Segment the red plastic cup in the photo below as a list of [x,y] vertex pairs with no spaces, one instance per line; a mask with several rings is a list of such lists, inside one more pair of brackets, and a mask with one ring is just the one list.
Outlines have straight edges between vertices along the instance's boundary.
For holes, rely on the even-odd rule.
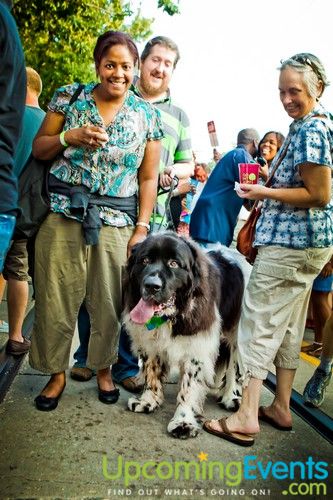
[[238,164],[239,170],[239,174],[240,184],[254,184],[258,183],[260,165],[257,163],[240,163]]

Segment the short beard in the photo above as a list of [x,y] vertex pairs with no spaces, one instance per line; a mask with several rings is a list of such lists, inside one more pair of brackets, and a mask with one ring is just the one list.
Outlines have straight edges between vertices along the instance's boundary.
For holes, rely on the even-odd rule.
[[149,96],[150,97],[157,97],[161,95],[166,93],[168,89],[168,86],[163,85],[158,88],[152,86],[148,83],[143,84],[141,78],[139,80],[139,89],[141,89],[145,95]]

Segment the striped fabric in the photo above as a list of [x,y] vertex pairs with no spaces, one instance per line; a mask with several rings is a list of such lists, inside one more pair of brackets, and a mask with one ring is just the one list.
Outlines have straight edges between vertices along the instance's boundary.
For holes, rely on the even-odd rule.
[[171,103],[171,99],[169,96],[166,100],[154,103],[160,111],[165,134],[162,140],[162,150],[160,164],[160,171],[163,171],[165,167],[178,163],[191,161],[192,157],[192,151],[190,135],[189,119],[184,111],[177,106]]
[[[161,173],[165,168],[174,164],[174,163],[178,163],[191,161],[192,157],[192,148],[191,144],[189,120],[185,112],[179,107],[173,104],[171,101],[170,93],[168,91],[168,96],[162,100],[153,103],[160,111],[165,134],[162,140],[162,150],[159,169]],[[134,85],[132,89],[139,97],[141,97],[140,92]]]
[[[164,136],[161,142],[162,146],[159,170],[161,173],[167,167],[177,163],[185,163],[192,160],[192,148],[190,134],[190,126],[188,117],[182,109],[171,102],[170,92],[168,90],[168,95],[163,100],[152,102],[160,111],[164,132]],[[158,196],[157,201],[151,221],[151,225],[154,229],[162,223],[166,228],[167,220],[171,216],[164,217],[166,210],[166,202],[169,194],[163,193]],[[137,87],[134,84],[131,89],[137,96],[142,97]]]

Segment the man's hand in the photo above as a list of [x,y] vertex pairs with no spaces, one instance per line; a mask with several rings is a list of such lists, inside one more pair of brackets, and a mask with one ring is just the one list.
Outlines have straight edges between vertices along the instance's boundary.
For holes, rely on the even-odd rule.
[[170,187],[170,186],[175,175],[175,170],[173,166],[169,167],[167,167],[165,168],[163,173],[160,174],[159,179],[159,185],[164,189]]

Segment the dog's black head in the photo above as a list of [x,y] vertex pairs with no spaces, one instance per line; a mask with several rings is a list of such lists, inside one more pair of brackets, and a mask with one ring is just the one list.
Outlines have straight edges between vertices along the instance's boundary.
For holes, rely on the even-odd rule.
[[127,277],[124,288],[125,302],[130,311],[141,299],[153,307],[155,316],[166,314],[170,316],[183,310],[189,298],[197,289],[201,275],[201,269],[197,264],[197,248],[194,243],[171,232],[151,234],[141,243],[134,247],[127,265]]

